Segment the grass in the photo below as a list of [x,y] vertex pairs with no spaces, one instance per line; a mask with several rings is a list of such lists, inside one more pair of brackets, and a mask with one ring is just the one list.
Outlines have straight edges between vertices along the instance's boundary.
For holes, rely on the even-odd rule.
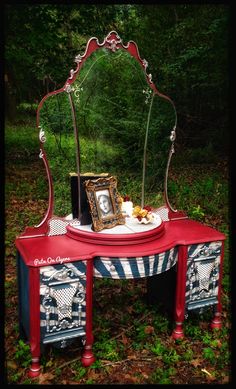
[[[8,125],[6,129],[6,174],[5,191],[6,195],[5,276],[6,313],[12,320],[5,329],[8,383],[19,384],[91,384],[95,383],[104,384],[126,383],[139,384],[178,384],[227,383],[230,379],[230,337],[231,333],[230,312],[230,259],[228,204],[228,184],[227,167],[224,161],[218,162],[208,159],[208,163],[195,164],[204,154],[203,150],[195,152],[195,156],[181,166],[181,161],[174,162],[170,171],[169,188],[169,198],[178,208],[187,211],[190,217],[203,222],[218,229],[227,235],[225,250],[222,299],[223,303],[223,328],[218,331],[210,331],[208,324],[212,316],[212,307],[207,308],[202,314],[190,312],[184,324],[185,336],[183,340],[175,341],[170,337],[174,320],[156,307],[147,305],[145,280],[120,280],[94,279],[94,313],[93,317],[94,347],[97,360],[90,368],[86,369],[81,365],[80,358],[82,348],[79,342],[69,346],[67,353],[51,348],[47,349],[40,359],[43,371],[39,381],[27,378],[27,368],[30,361],[29,346],[19,338],[19,329],[17,324],[17,289],[14,239],[27,225],[31,226],[40,221],[43,217],[47,208],[47,185],[43,163],[38,158],[39,151],[38,132],[29,120],[26,124]],[[70,162],[66,161],[64,165],[65,173],[64,177],[58,176],[57,207],[61,208],[62,213],[70,210],[70,192],[65,177],[71,169]],[[119,182],[123,194],[129,194],[134,201],[139,201],[140,181],[136,175],[129,172],[130,176],[124,175]],[[162,193],[150,191],[147,196],[148,204],[161,206],[163,199]],[[82,140],[85,153],[94,149],[92,144]],[[57,155],[53,168],[61,164],[64,159]],[[114,156],[112,149],[106,151]],[[72,151],[72,142],[68,141]]]

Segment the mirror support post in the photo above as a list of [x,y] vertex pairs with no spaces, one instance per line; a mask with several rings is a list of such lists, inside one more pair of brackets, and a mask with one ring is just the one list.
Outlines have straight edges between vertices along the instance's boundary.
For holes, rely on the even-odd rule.
[[80,177],[80,145],[79,141],[78,130],[77,126],[76,121],[75,109],[73,100],[71,96],[71,90],[69,90],[68,93],[69,100],[71,107],[72,117],[73,121],[74,135],[76,143],[76,157],[77,173],[78,177],[77,181],[78,189],[78,218],[80,222],[81,216],[81,196]]
[[166,203],[169,208],[172,212],[177,212],[177,210],[172,207],[169,201],[168,196],[168,176],[170,163],[172,156],[174,153],[175,152],[174,147],[174,142],[176,138],[176,127],[175,125],[173,129],[171,132],[170,139],[172,143],[171,146],[169,153],[166,170],[165,176],[164,189],[164,195]]
[[145,180],[146,166],[147,152],[147,148],[148,136],[149,128],[151,113],[152,108],[153,100],[155,93],[153,92],[148,113],[147,123],[145,137],[144,149],[143,156],[143,160],[142,179],[142,187],[141,204],[141,208],[145,207],[144,206],[145,188]]

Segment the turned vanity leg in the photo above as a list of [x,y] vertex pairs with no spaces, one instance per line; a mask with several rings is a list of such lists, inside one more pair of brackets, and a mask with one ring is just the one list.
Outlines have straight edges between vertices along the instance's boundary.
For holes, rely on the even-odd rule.
[[39,286],[40,288],[39,279],[39,268],[29,268],[29,288],[30,322],[30,345],[32,358],[32,362],[28,374],[30,378],[37,377],[40,373],[41,369],[40,364],[40,297]]
[[86,274],[86,329],[86,343],[84,349],[84,350],[81,361],[83,366],[88,367],[95,361],[95,358],[92,351],[92,347],[94,338],[93,336],[92,329],[92,304],[93,282],[93,260],[88,260]]
[[39,357],[34,357],[36,358],[32,358],[32,361],[31,366],[29,370],[28,375],[31,379],[32,378],[39,376],[41,368],[39,363],[40,359]]
[[214,317],[212,321],[210,326],[211,326],[212,329],[220,329],[222,326],[221,316],[221,312],[217,311],[219,312],[215,312],[214,315]]
[[184,337],[183,326],[185,311],[185,301],[186,285],[187,263],[187,246],[180,246],[178,254],[177,271],[176,293],[175,308],[175,328],[172,333],[172,337],[175,339],[180,339]]
[[84,367],[88,367],[95,362],[96,359],[95,358],[92,351],[92,344],[90,345],[85,345],[84,352],[82,356],[81,362]]
[[221,297],[222,281],[223,271],[223,267],[224,249],[224,242],[222,242],[222,248],[220,262],[220,267],[218,285],[218,302],[216,306],[214,316],[210,326],[211,326],[212,329],[220,329],[222,326],[221,314],[222,310]]

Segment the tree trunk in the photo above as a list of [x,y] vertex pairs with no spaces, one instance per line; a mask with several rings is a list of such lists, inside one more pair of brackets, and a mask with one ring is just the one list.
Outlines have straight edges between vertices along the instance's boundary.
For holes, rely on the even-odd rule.
[[12,87],[9,81],[8,75],[6,73],[4,77],[5,85],[5,112],[6,118],[10,120],[10,121],[14,121],[16,118],[16,97]]

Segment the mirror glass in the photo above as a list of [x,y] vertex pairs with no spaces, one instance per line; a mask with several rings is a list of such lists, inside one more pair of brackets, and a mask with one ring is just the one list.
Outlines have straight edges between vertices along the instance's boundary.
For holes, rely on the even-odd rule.
[[144,200],[145,204],[152,206],[156,208],[165,205],[164,192],[164,184],[169,152],[171,145],[170,137],[171,131],[175,123],[175,112],[171,103],[171,102],[156,94],[155,93],[152,103],[149,126],[148,125],[147,142],[146,163],[146,167],[144,180],[145,184],[144,191]]
[[44,144],[44,148],[49,166],[52,180],[54,195],[54,207],[53,214],[62,217],[71,214],[71,204],[70,181],[69,173],[72,171],[77,171],[76,158],[76,141],[74,136],[73,121],[68,93],[62,92],[57,94],[49,96],[44,102],[40,111],[39,123],[44,132],[46,140]]

